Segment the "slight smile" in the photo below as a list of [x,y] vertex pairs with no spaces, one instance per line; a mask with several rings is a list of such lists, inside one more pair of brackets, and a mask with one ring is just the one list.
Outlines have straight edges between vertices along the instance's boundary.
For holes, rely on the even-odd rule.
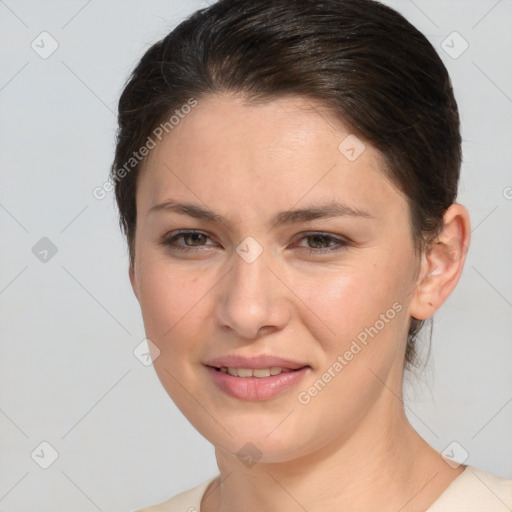
[[251,401],[259,401],[271,399],[291,388],[299,382],[311,369],[309,365],[271,356],[262,356],[250,358],[234,355],[209,360],[205,365],[213,381],[221,391],[234,398]]

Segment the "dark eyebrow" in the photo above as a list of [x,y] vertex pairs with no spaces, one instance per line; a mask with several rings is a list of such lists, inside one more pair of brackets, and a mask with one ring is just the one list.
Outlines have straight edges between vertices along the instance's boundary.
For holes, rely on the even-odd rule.
[[[305,222],[321,218],[329,218],[341,216],[350,216],[364,218],[374,218],[374,216],[367,211],[351,207],[333,201],[325,204],[313,205],[306,208],[289,210],[281,212],[275,215],[270,223],[274,227],[281,225]],[[218,214],[207,208],[191,203],[179,203],[172,200],[168,200],[150,208],[148,214],[155,211],[168,211],[211,222],[215,222],[229,227],[230,223],[226,218]]]
[[306,208],[286,211],[276,214],[272,223],[274,225],[279,225],[295,223],[309,221],[320,218],[329,218],[341,216],[349,216],[367,218],[373,218],[373,215],[366,211],[341,204],[335,201],[333,201],[328,203],[319,205],[313,205]]
[[207,208],[191,203],[178,203],[171,199],[150,208],[149,213],[157,211],[167,211],[176,213],[211,222],[228,225],[227,219]]

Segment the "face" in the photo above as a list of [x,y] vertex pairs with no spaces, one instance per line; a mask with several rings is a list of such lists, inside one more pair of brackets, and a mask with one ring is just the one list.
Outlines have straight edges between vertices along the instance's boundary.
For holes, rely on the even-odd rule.
[[253,106],[228,94],[204,98],[152,151],[138,180],[135,263],[131,271],[131,282],[141,306],[147,336],[154,345],[154,367],[165,389],[190,422],[219,449],[234,455],[250,441],[265,461],[289,461],[337,442],[358,425],[373,419],[374,429],[392,412],[391,402],[398,402],[388,388],[400,389],[411,298],[418,266],[409,227],[409,210],[405,196],[386,179],[378,152],[370,145],[354,138],[349,129],[307,100],[291,97]]

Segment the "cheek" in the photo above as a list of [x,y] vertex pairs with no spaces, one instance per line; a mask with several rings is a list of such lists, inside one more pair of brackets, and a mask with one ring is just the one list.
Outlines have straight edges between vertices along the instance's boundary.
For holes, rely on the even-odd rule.
[[319,339],[329,338],[341,341],[363,329],[369,322],[373,323],[380,313],[384,313],[397,299],[396,284],[383,263],[361,264],[357,266],[349,266],[306,278],[296,275],[292,286],[302,300],[304,315],[309,310],[311,319],[318,318],[316,323],[322,325],[323,335],[318,331]]
[[176,334],[186,325],[190,326],[190,321],[200,310],[199,305],[202,299],[208,291],[207,282],[196,275],[192,275],[185,270],[168,264],[164,261],[154,259],[141,261],[139,267],[139,299],[147,336],[158,345],[161,350],[165,349],[172,342],[174,346],[179,338]]
[[[139,297],[146,335],[158,348],[159,353],[153,362],[154,369],[167,392],[187,417],[196,414],[190,400],[190,393],[200,397],[201,389],[197,387],[196,362],[201,359],[202,344],[207,336],[205,319],[212,318],[208,311],[208,293],[211,288],[207,280],[156,258],[150,262],[148,258],[139,267]],[[183,381],[187,383],[187,392],[182,385]]]

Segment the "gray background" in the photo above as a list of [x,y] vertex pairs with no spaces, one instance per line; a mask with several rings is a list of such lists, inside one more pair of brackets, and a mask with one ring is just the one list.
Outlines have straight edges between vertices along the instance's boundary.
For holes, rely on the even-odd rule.
[[[46,1],[0,0],[0,174],[0,224],[2,244],[0,255],[0,511],[127,511],[162,500],[217,473],[212,447],[184,419],[163,390],[152,369],[143,365],[132,352],[144,337],[141,316],[128,281],[126,248],[118,228],[112,193],[100,202],[91,195],[94,187],[104,184],[113,155],[116,102],[129,72],[149,45],[165,35],[176,23],[206,3],[199,1]],[[472,242],[465,269],[457,289],[435,317],[431,360],[420,375],[407,378],[407,413],[416,428],[439,452],[456,440],[458,454],[469,453],[468,463],[512,479],[512,308],[512,202],[511,143],[512,139],[511,0],[477,0],[403,0],[385,2],[399,10],[431,40],[451,72],[462,116],[464,160],[459,200],[468,207],[472,221]],[[51,41],[37,36],[45,30],[58,42],[58,49],[44,60],[30,45],[35,39],[39,52],[51,50]],[[44,241],[31,250],[45,236],[57,247],[57,253],[44,255]],[[59,456],[47,470],[39,466],[50,461],[51,449],[40,442],[48,442]],[[452,57],[465,47],[456,30],[470,47],[456,59]]]

